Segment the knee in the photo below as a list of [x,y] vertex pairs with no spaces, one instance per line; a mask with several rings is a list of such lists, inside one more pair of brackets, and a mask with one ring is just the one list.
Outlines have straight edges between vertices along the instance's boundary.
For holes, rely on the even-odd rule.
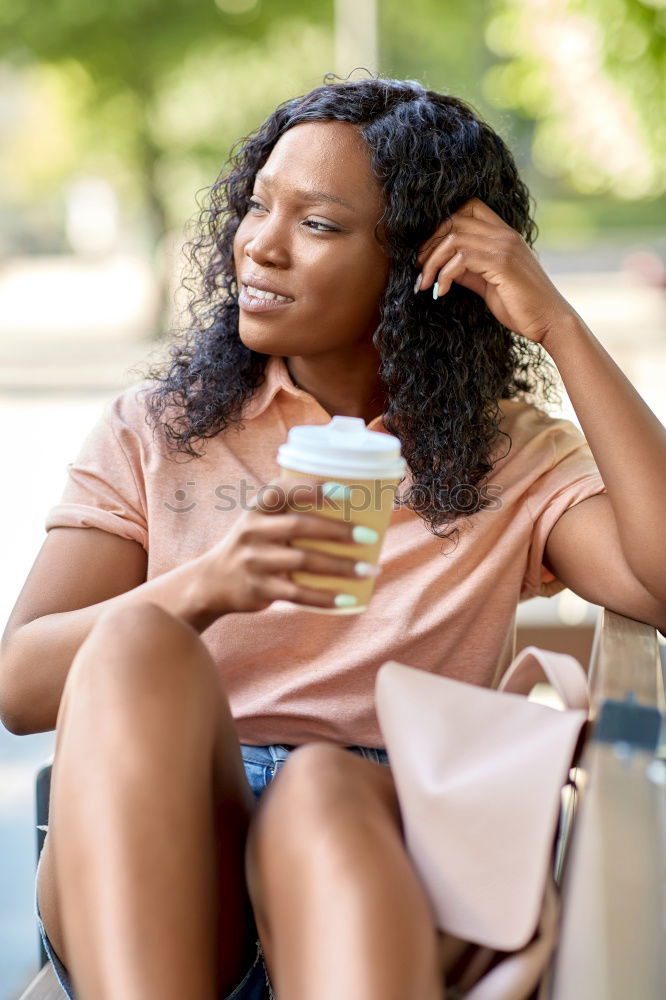
[[[195,630],[185,622],[156,605],[147,602],[107,609],[102,613],[75,655],[66,682],[66,690],[82,688],[88,692],[102,689],[106,698],[114,688],[129,689],[136,693],[142,688],[149,688],[155,697],[166,691],[178,692],[180,678],[184,684],[192,684],[195,678],[211,677],[215,669],[208,651]],[[200,668],[196,669],[192,660],[201,660]]]
[[[396,787],[391,770],[337,745],[315,742],[300,747],[293,752],[263,794],[253,819],[249,852],[255,861],[260,853],[272,853],[276,839],[281,844],[292,843],[300,854],[319,847],[323,842],[334,843],[341,830],[385,828],[387,824],[402,834],[402,822]],[[332,838],[325,838],[329,831]]]
[[402,840],[396,792],[390,770],[336,745],[315,742],[300,747],[292,753],[263,794],[252,818],[246,844],[246,875],[251,898],[258,917],[265,920],[265,890],[271,886],[275,873],[289,871],[291,877],[304,866],[320,874],[324,869],[343,871],[351,844],[382,842],[382,836]]
[[246,873],[249,891],[258,917],[263,914],[262,887],[274,864],[282,866],[286,858],[304,863],[321,844],[321,832],[332,828],[326,818],[332,815],[345,787],[348,751],[331,744],[312,742],[295,749],[264,791],[252,818],[246,843]]
[[150,631],[162,635],[168,632],[170,637],[177,635],[189,636],[198,634],[188,624],[158,605],[148,601],[106,608],[99,616],[91,632],[100,632],[127,635]]
[[358,801],[361,788],[356,767],[360,759],[341,747],[321,742],[311,742],[294,750],[264,793],[256,813],[253,834],[253,843],[258,846],[263,836],[272,839],[277,835],[281,838],[308,838],[314,829],[320,830],[347,808],[353,808]]
[[276,779],[276,789],[284,799],[301,799],[310,805],[319,804],[324,805],[330,798],[336,798],[341,788],[347,787],[353,790],[353,774],[358,758],[342,747],[324,742],[316,741],[302,745],[292,752],[279,773],[279,787]]
[[197,632],[188,624],[164,609],[152,603],[146,602],[105,609],[102,613],[88,635],[83,645],[100,645],[107,649],[122,646],[144,647],[148,646],[167,658],[170,651],[178,659],[183,650],[203,645]]

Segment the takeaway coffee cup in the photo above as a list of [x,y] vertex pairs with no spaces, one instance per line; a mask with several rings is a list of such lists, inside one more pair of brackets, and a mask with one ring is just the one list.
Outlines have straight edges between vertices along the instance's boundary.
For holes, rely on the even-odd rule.
[[[376,540],[365,544],[346,544],[319,540],[297,539],[290,543],[297,547],[330,553],[377,565],[385,531],[389,523],[396,489],[406,470],[406,462],[401,456],[399,439],[389,434],[368,430],[362,418],[334,416],[327,425],[305,425],[293,427],[289,432],[287,441],[278,450],[277,460],[282,478],[295,477],[312,481],[334,481],[350,488],[349,496],[343,499],[335,499],[317,507],[300,503],[297,496],[291,506],[300,511],[314,512],[318,515],[369,528],[377,534]],[[358,601],[352,606],[331,608],[303,605],[298,607],[327,614],[356,614],[365,610],[373,592],[375,578],[345,578],[294,571],[291,578],[299,584],[351,595]]]

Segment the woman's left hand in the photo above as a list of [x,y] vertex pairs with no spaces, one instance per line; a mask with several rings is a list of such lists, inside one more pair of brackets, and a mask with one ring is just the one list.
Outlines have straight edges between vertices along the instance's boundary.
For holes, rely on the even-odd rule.
[[440,224],[428,241],[419,250],[417,260],[421,268],[420,294],[438,282],[438,298],[447,295],[453,281],[479,294],[496,318],[507,328],[537,343],[543,343],[563,316],[575,315],[575,311],[554,286],[539,264],[537,257],[519,233],[502,220],[491,208],[478,198],[472,198],[447,220]]

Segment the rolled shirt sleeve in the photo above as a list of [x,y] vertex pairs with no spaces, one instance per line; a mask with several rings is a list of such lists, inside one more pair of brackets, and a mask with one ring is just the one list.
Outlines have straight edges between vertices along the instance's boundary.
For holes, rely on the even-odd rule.
[[121,537],[138,541],[147,551],[148,539],[145,484],[142,473],[142,441],[123,417],[123,406],[128,398],[126,393],[117,397],[105,406],[102,414],[85,439],[74,462],[67,464],[68,478],[59,503],[52,507],[46,516],[45,527],[47,532],[55,527],[95,527]]
[[603,493],[606,489],[586,440],[571,421],[559,420],[550,437],[552,456],[551,467],[534,482],[527,496],[526,503],[532,522],[532,533],[521,591],[521,600],[537,596],[550,596],[564,589],[564,584],[553,575],[543,564],[545,549],[549,534],[558,519],[565,511],[591,496]]

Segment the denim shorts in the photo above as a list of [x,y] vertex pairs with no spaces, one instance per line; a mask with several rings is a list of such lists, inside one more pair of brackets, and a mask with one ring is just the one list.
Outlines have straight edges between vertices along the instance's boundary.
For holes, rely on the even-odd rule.
[[[240,748],[247,778],[254,795],[258,800],[268,784],[275,776],[295,746],[283,744],[259,746],[241,744]],[[276,1000],[267,972],[259,939],[257,934],[256,945],[256,954],[251,966],[235,988],[221,1000]],[[37,898],[37,882],[35,882],[35,911],[39,930],[47,956],[53,966],[56,976],[66,996],[72,1000],[77,1000],[67,971],[58,957],[46,933],[40,916]],[[356,746],[347,749],[363,757],[388,766],[389,762],[386,750]]]

